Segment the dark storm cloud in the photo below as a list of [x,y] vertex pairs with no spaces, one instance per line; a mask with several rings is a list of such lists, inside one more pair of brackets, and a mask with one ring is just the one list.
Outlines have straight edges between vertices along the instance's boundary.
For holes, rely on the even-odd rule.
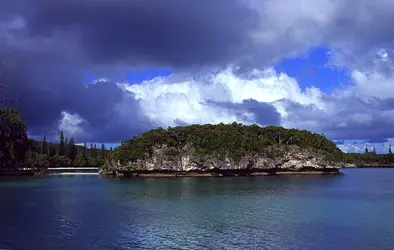
[[375,141],[380,141],[384,138],[389,138],[394,137],[394,130],[392,130],[392,121],[382,111],[379,107],[387,105],[385,100],[376,99],[368,102],[357,97],[340,98],[329,96],[323,98],[328,103],[335,105],[336,111],[334,115],[330,115],[319,109],[314,105],[304,105],[289,101],[284,101],[288,115],[288,119],[295,123],[300,125],[300,128],[306,129],[325,134],[331,139],[337,140],[344,139],[369,139]]
[[[274,106],[268,103],[261,102],[251,99],[247,99],[249,100],[245,100],[241,103],[222,102],[210,101],[206,104],[210,105],[223,108],[235,113],[238,118],[244,120],[254,123],[265,125],[279,125],[281,121],[280,115]],[[250,113],[254,115],[253,119],[246,114]]]
[[9,88],[9,94],[11,98],[17,100],[19,107],[31,128],[34,129],[39,127],[45,130],[46,125],[50,126],[60,118],[60,112],[74,103],[74,101],[83,90],[83,85],[77,84],[83,80],[81,70],[77,69],[60,55],[52,54],[49,58],[47,53],[39,53],[32,51],[19,51],[9,47],[8,53],[3,53],[5,82]]
[[249,8],[240,0],[202,0],[198,1],[188,0],[168,0],[164,1],[146,0],[142,1],[136,0],[128,1],[96,0],[90,1],[72,0],[62,1],[36,0],[31,2],[32,8],[27,16],[27,28],[30,35],[36,37],[49,37],[62,30],[70,32],[73,36],[69,39],[78,39],[87,58],[95,62],[106,63],[144,63],[165,65],[184,68],[190,68],[196,66],[216,65],[231,62],[237,58],[246,55],[245,51],[250,49],[251,45],[249,34],[258,28],[259,20],[256,11]]
[[392,131],[390,127],[393,124],[383,117],[376,116],[375,120],[369,124],[362,124],[353,122],[344,127],[337,127],[333,126],[329,131],[328,129],[327,135],[331,138],[355,139],[366,138],[370,138],[373,140],[382,140],[382,138],[389,138],[394,137],[394,133]]
[[[249,8],[245,3],[254,1],[240,0],[76,0],[0,0],[0,58],[6,65],[6,77],[10,90],[9,94],[19,101],[20,108],[26,118],[33,133],[43,134],[56,128],[62,111],[80,114],[85,120],[90,134],[82,136],[80,140],[107,141],[118,141],[155,126],[142,113],[136,100],[129,94],[122,92],[112,81],[84,87],[86,74],[108,77],[115,81],[123,79],[125,73],[139,66],[150,67],[169,67],[178,72],[183,70],[195,77],[202,71],[213,70],[233,64],[240,67],[235,72],[245,78],[253,78],[247,70],[264,67],[290,53],[294,55],[320,43],[347,48],[339,60],[366,69],[376,57],[372,51],[380,46],[392,47],[393,34],[392,29],[394,6],[390,1],[375,1],[355,0],[343,1],[342,7],[329,14],[314,12],[317,8],[308,8],[303,11],[281,12],[294,6],[294,1],[256,0],[256,9]],[[380,101],[373,105],[356,98],[335,100],[345,108],[332,118],[314,107],[289,103],[289,116],[296,121],[304,122],[313,121],[319,125],[306,127],[326,131],[334,138],[379,137],[393,135],[390,122],[382,115],[382,110],[392,110],[392,100]],[[257,122],[265,124],[280,124],[280,116],[273,106],[253,100],[245,100],[242,104],[224,103],[209,103],[233,112],[240,118],[248,120],[244,113],[254,113]],[[356,112],[371,114],[373,120],[369,123],[350,121],[344,125],[337,125]],[[388,75],[392,70],[383,63],[377,68]],[[327,3],[323,1],[316,1],[316,5]]]
[[[7,44],[7,49],[0,52],[4,63],[2,75],[8,88],[7,96],[16,101],[16,104],[22,113],[29,127],[29,131],[34,135],[42,136],[57,133],[62,111],[82,116],[86,120],[86,124],[82,127],[89,132],[77,136],[76,141],[92,140],[99,141],[107,140],[112,141],[119,141],[122,136],[128,136],[121,139],[125,139],[142,130],[141,126],[147,126],[147,120],[140,112],[138,103],[129,100],[134,99],[130,93],[126,95],[114,82],[100,82],[85,86],[86,79],[86,72],[95,71],[94,67],[81,61],[75,60],[79,56],[77,55],[71,57],[67,55],[73,49],[52,48],[52,41],[43,51],[35,40],[30,40],[32,47],[16,48]],[[128,115],[139,119],[137,124],[137,119],[128,120],[126,124],[125,119],[119,120],[119,105],[124,105],[125,103],[131,106],[125,108],[130,109]]]
[[56,130],[62,111],[79,115],[86,120],[84,128],[89,130],[89,134],[80,135],[80,140],[100,140],[117,141],[154,127],[140,111],[138,102],[132,102],[113,82],[84,86],[87,74],[109,77],[113,80],[122,80],[126,72],[138,66],[169,66],[177,69],[204,66],[224,66],[245,55],[245,51],[251,48],[249,33],[258,28],[259,21],[256,12],[248,8],[238,0],[221,0],[181,1],[175,0],[159,1],[147,0],[143,1],[75,0],[60,1],[38,0],[2,0],[0,4],[0,59],[6,64],[6,77],[10,90],[9,95],[16,99],[32,133],[42,135]]
[[368,143],[381,143],[388,142],[387,138],[372,138],[374,139],[370,139],[369,138]]
[[377,99],[376,97],[377,108],[380,110],[384,111],[393,110],[394,108],[394,98],[381,99]]
[[138,99],[137,101],[132,93],[128,92],[128,94],[123,94],[123,100],[117,103],[117,105],[113,108],[112,113],[109,113],[110,117],[107,117],[103,123],[97,124],[93,130],[92,128],[92,134],[93,138],[97,138],[97,140],[107,142],[117,142],[128,139],[136,135],[159,126],[150,120],[142,113]]

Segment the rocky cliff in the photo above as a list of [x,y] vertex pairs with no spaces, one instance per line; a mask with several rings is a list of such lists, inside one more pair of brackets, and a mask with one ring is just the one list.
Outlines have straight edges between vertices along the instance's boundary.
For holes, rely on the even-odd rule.
[[167,145],[162,145],[154,148],[152,153],[144,159],[139,159],[134,162],[120,163],[120,161],[108,160],[101,169],[101,174],[116,174],[116,172],[129,172],[149,174],[149,172],[153,174],[158,173],[197,172],[215,173],[236,172],[247,174],[262,173],[299,172],[303,172],[336,173],[341,168],[346,166],[342,163],[334,162],[328,159],[322,152],[309,148],[301,148],[295,145],[276,147],[268,147],[259,153],[253,153],[247,154],[236,160],[230,155],[219,155],[215,154],[201,155],[197,153],[195,147],[185,147],[176,154],[172,155],[167,154],[169,149]]
[[240,174],[294,172],[337,172],[339,168],[344,167],[340,160],[343,154],[332,141],[328,140],[322,135],[303,130],[287,129],[272,126],[263,128],[256,125],[246,126],[241,124],[233,123],[234,124],[202,125],[195,125],[165,129],[152,130],[126,141],[112,153],[102,168],[101,173],[108,174],[132,172],[136,174],[161,173],[173,174],[182,173],[197,173],[201,174],[210,173],[223,175],[230,173],[236,175]]

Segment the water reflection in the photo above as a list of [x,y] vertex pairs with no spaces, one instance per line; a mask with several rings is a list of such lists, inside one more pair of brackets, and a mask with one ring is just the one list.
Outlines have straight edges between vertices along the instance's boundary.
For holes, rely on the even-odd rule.
[[[131,211],[134,203],[138,205],[141,211],[135,211],[127,217],[130,221],[124,221],[127,232],[123,232],[123,244],[127,238],[139,243],[133,246],[155,247],[162,246],[173,247],[186,242],[192,247],[209,246],[212,242],[212,235],[215,235],[215,243],[212,247],[229,244],[233,247],[242,247],[241,239],[253,240],[255,244],[262,243],[261,237],[264,235],[272,240],[278,239],[287,226],[283,227],[288,219],[296,218],[297,210],[293,208],[290,197],[295,193],[306,190],[299,187],[300,181],[313,185],[317,178],[295,178],[293,183],[289,182],[289,178],[258,178],[254,177],[216,178],[157,178],[120,180],[118,188],[121,190],[119,198],[122,199],[122,204],[129,204]],[[160,240],[154,244],[152,240],[160,235]],[[276,228],[281,230],[274,230],[275,234],[269,231]],[[251,234],[251,232],[261,232],[261,234]]]
[[375,181],[365,181],[366,177],[359,172],[334,177],[322,176],[194,178],[156,178],[121,180],[103,178],[95,176],[87,177],[67,177],[33,178],[23,181],[0,182],[0,248],[23,249],[119,249],[157,248],[196,249],[202,248],[247,249],[324,249],[328,247],[332,249],[359,249],[374,245],[374,249],[389,249],[394,243],[394,238],[390,234],[394,229],[394,183],[387,180],[394,178],[394,172],[377,173],[369,172],[367,177]]

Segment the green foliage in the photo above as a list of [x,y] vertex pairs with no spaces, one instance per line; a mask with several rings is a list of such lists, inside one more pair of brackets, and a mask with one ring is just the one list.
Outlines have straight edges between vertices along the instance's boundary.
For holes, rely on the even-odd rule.
[[49,156],[51,157],[57,155],[57,153],[56,146],[53,144],[51,144],[50,147],[50,151]]
[[77,155],[77,149],[75,144],[75,140],[74,137],[71,137],[71,138],[68,145],[68,152],[69,150],[68,158],[72,159],[71,160],[71,162],[72,160],[73,162]]
[[98,156],[98,152],[96,144],[93,145],[91,142],[90,151],[90,157],[96,159]]
[[170,148],[166,150],[165,154],[171,156],[175,156],[179,154],[179,151],[177,149],[173,148]]
[[[63,131],[60,131],[59,144],[47,142],[46,136],[44,136],[43,141],[39,142],[32,139],[28,139],[27,134],[27,127],[21,115],[17,109],[11,107],[14,101],[2,98],[0,98],[0,123],[0,170],[15,169],[28,167],[35,168],[54,166],[66,166],[88,165],[93,164],[96,166],[103,163],[106,152],[105,148],[101,150],[101,157],[97,159],[97,152],[92,153],[92,148],[87,153],[86,144],[82,147],[75,145],[75,141],[72,137],[69,142],[64,137]],[[8,88],[0,83],[0,92],[5,92]],[[86,156],[88,153],[96,156],[94,161]]]
[[[0,169],[15,169],[25,167],[29,167],[34,169],[50,167],[85,166],[100,166],[105,162],[105,157],[91,158],[87,156],[91,154],[92,150],[98,150],[93,148],[88,150],[86,147],[86,143],[82,146],[77,146],[73,137],[65,144],[66,154],[62,156],[57,153],[61,150],[61,144],[57,144],[47,141],[46,137],[44,137],[42,142],[36,141],[32,139],[27,139],[26,133],[19,133],[23,136],[15,139],[12,134],[18,134],[15,130],[19,128],[19,127],[12,123],[11,126],[5,126],[6,120],[2,119],[0,125],[0,138],[2,143],[0,143]],[[107,153],[104,147],[104,152],[100,153],[106,155]],[[6,134],[4,128],[8,129]]]
[[48,144],[46,140],[46,136],[44,136],[41,149],[41,154],[47,154],[49,153],[48,148]]
[[85,145],[83,145],[81,157],[84,159],[87,158],[87,145],[85,141],[84,144]]
[[25,162],[30,143],[27,136],[27,128],[25,123],[21,115],[16,109],[12,108],[0,108],[0,168],[18,167],[22,167]]
[[65,154],[65,144],[63,131],[61,131],[60,134],[60,139],[59,150],[59,154],[60,156],[64,156]]
[[105,158],[106,154],[106,151],[105,146],[102,142],[100,153],[101,158]]
[[360,154],[356,153],[351,153],[345,154],[345,162],[350,163],[356,164],[358,166],[394,166],[394,156],[392,153],[384,154],[378,154],[371,152],[367,153]]
[[305,130],[289,129],[274,126],[262,127],[255,125],[246,126],[238,123],[226,124],[221,123],[217,125],[206,124],[204,125],[194,125],[182,127],[177,127],[165,129],[160,128],[146,132],[129,140],[123,141],[121,145],[112,152],[111,157],[122,162],[133,161],[146,158],[151,154],[154,147],[165,144],[168,148],[165,154],[172,155],[176,155],[185,145],[192,145],[200,155],[213,154],[219,156],[229,155],[236,160],[247,154],[261,152],[267,147],[278,147],[282,145],[297,145],[303,148],[312,148],[322,152],[330,159],[335,160],[339,160],[343,158],[343,154],[332,141],[326,139],[324,135],[309,132]]

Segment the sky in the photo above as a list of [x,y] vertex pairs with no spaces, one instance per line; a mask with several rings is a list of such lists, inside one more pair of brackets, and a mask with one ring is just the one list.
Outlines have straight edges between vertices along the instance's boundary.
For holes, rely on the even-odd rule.
[[393,123],[394,119],[394,27],[388,24],[394,23],[394,1],[388,0],[201,0],[58,0],[1,0],[0,5],[0,78],[8,87],[7,96],[14,99],[27,122],[30,136],[39,139],[45,136],[51,140],[57,140],[60,129],[69,137],[74,136],[77,142],[94,142],[114,145],[152,128],[193,124],[241,122],[245,124],[278,125],[288,128],[306,129],[318,133],[322,133],[332,140],[345,152],[363,152],[365,147],[376,148],[377,152],[386,152],[394,137]]

